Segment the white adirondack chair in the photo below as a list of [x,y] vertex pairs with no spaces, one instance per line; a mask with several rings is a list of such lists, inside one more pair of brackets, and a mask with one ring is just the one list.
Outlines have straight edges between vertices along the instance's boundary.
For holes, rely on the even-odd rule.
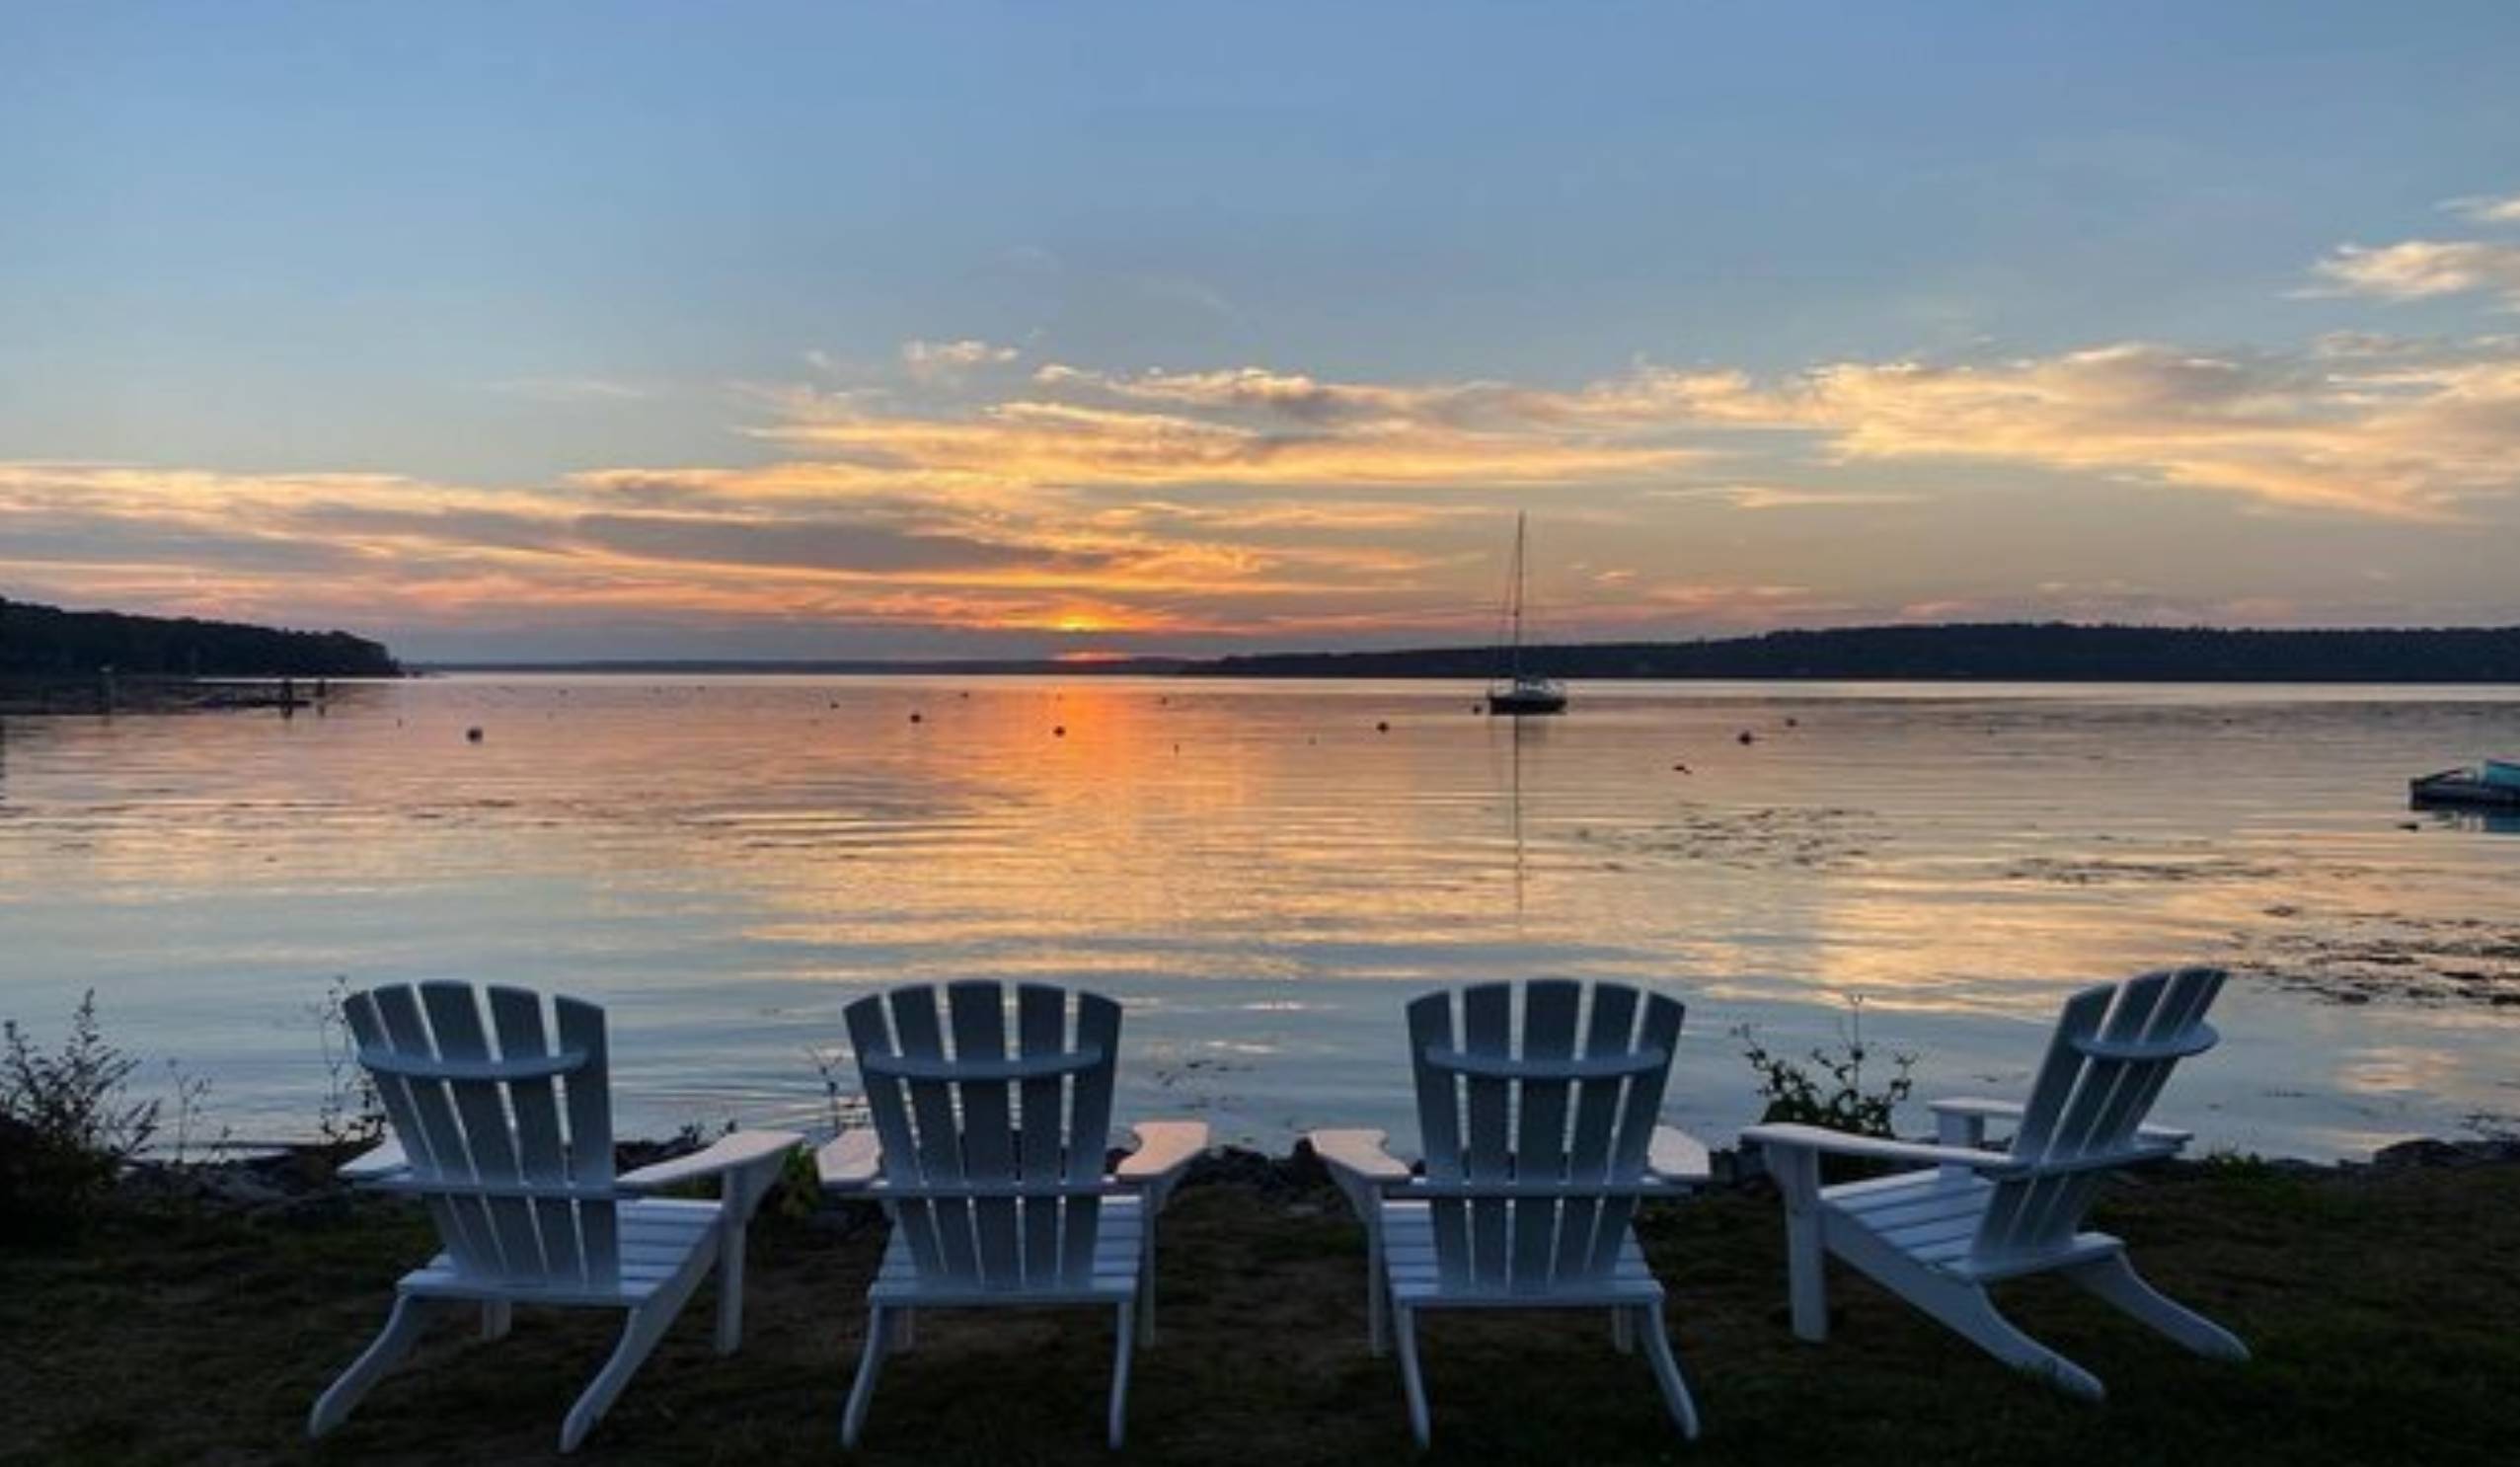
[[[2209,1049],[2218,1037],[2203,1019],[2225,976],[2214,968],[2186,968],[2085,989],[2067,1002],[2025,1105],[1978,1098],[1935,1101],[1939,1145],[1865,1138],[1803,1124],[1762,1124],[1743,1133],[1763,1146],[1786,1198],[1793,1325],[1800,1339],[1826,1338],[1825,1261],[1831,1252],[2006,1362],[2085,1399],[2103,1397],[2098,1378],[2022,1332],[1997,1311],[1987,1286],[2006,1278],[2054,1272],[2202,1355],[2244,1361],[2250,1352],[2236,1336],[2155,1291],[2127,1263],[2120,1239],[2080,1228],[2097,1190],[2111,1170],[2177,1153],[2189,1133],[2146,1124],[2145,1118],[2177,1059]],[[1825,1188],[1818,1184],[1822,1151],[1926,1164],[1925,1169]],[[2009,1147],[1990,1150],[1983,1129],[1990,1118],[2018,1122]]]
[[1655,1123],[1685,1008],[1672,998],[1611,983],[1586,985],[1565,979],[1477,985],[1454,993],[1429,993],[1407,1006],[1424,1161],[1422,1178],[1388,1153],[1381,1130],[1316,1130],[1308,1138],[1359,1214],[1368,1236],[1368,1336],[1375,1354],[1385,1351],[1387,1309],[1396,1330],[1412,1429],[1422,1447],[1431,1428],[1414,1335],[1418,1311],[1460,1308],[1608,1308],[1618,1349],[1629,1351],[1641,1330],[1667,1410],[1685,1437],[1697,1435],[1699,1419],[1664,1331],[1662,1288],[1644,1263],[1630,1221],[1642,1198],[1683,1193],[1708,1177],[1706,1149],[1683,1131]]
[[[573,1451],[608,1409],[714,1266],[720,1273],[716,1349],[730,1353],[740,1341],[745,1225],[801,1137],[786,1131],[737,1131],[698,1154],[614,1176],[605,1017],[596,1005],[558,996],[548,1030],[540,995],[513,987],[488,987],[489,1028],[474,986],[456,981],[383,987],[349,996],[344,1009],[362,1063],[375,1081],[393,1137],[343,1170],[372,1190],[417,1197],[425,1204],[444,1252],[398,1281],[396,1303],[383,1332],[320,1398],[309,1416],[309,1435],[329,1432],[411,1351],[432,1316],[478,1304],[485,1339],[504,1336],[515,1304],[618,1308],[628,1314],[617,1350],[566,1418],[559,1449]],[[641,1195],[707,1178],[720,1179],[719,1200],[671,1199]]]
[[1113,1308],[1118,1329],[1108,1409],[1108,1443],[1122,1445],[1128,1376],[1140,1317],[1151,1338],[1157,1216],[1187,1166],[1207,1144],[1204,1122],[1149,1122],[1132,1127],[1141,1145],[1114,1170],[1106,1168],[1121,1014],[1111,999],[1035,983],[1014,989],[1015,1045],[1007,1043],[1007,986],[991,980],[949,984],[942,1024],[936,988],[913,985],[858,1000],[844,1011],[872,1115],[873,1130],[844,1132],[816,1154],[825,1188],[882,1202],[893,1225],[869,1303],[864,1352],[843,1416],[843,1446],[857,1444],[886,1355],[909,1347],[913,1309],[1086,1306]]

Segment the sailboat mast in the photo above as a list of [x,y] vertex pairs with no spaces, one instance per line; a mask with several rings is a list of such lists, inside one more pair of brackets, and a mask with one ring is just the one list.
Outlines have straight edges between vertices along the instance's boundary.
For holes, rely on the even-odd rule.
[[1511,634],[1510,675],[1518,682],[1521,675],[1520,655],[1521,651],[1524,593],[1526,511],[1518,511],[1516,535],[1511,570],[1512,577],[1510,604]]

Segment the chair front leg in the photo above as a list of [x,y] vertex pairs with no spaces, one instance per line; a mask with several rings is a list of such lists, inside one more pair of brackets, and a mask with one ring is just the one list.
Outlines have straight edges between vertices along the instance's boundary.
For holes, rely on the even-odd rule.
[[1141,1244],[1138,1308],[1144,1342],[1150,1346],[1156,1342],[1156,1285],[1158,1219],[1165,1199],[1164,1189],[1159,1186],[1146,1194]]
[[720,1231],[717,1262],[719,1291],[715,1345],[718,1354],[729,1354],[738,1349],[741,1339],[749,1220],[778,1179],[786,1159],[782,1156],[727,1173],[722,1185]]
[[1667,1326],[1661,1304],[1638,1308],[1637,1321],[1643,1328],[1645,1346],[1667,1408],[1684,1438],[1694,1440],[1699,1435],[1700,1426],[1697,1411],[1668,1340]]
[[887,1350],[887,1313],[881,1305],[870,1306],[865,1343],[858,1372],[844,1409],[841,1435],[843,1449],[854,1449],[858,1443]]
[[317,1438],[339,1426],[377,1382],[407,1356],[425,1330],[428,1316],[435,1307],[433,1301],[402,1293],[396,1300],[385,1327],[364,1351],[323,1394],[309,1413],[308,1435]]
[[1394,1324],[1412,1431],[1418,1446],[1422,1448],[1430,1444],[1430,1417],[1418,1354],[1415,1325],[1415,1310],[1404,1307],[1394,1309]]
[[1123,1445],[1125,1430],[1125,1412],[1130,1370],[1133,1355],[1136,1310],[1124,1303],[1116,1310],[1117,1326],[1112,1384],[1109,1402],[1107,1434],[1109,1447],[1117,1451]]
[[1378,1358],[1388,1352],[1390,1342],[1389,1309],[1389,1282],[1385,1265],[1380,1200],[1374,1197],[1359,1204],[1364,1222],[1368,1252],[1368,1282],[1369,1352]]
[[669,1288],[630,1311],[613,1354],[573,1408],[565,1422],[560,1441],[560,1452],[573,1452],[604,1416],[667,1331],[688,1292],[679,1296]]

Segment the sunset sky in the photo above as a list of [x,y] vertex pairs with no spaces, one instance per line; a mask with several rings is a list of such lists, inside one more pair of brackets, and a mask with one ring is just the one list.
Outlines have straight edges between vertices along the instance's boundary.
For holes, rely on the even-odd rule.
[[2019,617],[2301,625],[2520,622],[2520,5],[2288,4],[1069,5],[10,5],[0,32],[0,596],[354,629],[418,657],[1041,655],[1479,642],[1492,629],[1515,508],[1530,510],[1541,626],[1555,638],[1660,637],[1893,620]]

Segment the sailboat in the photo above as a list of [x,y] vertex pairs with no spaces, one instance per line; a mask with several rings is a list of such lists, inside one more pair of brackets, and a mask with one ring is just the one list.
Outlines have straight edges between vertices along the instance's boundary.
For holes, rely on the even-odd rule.
[[1509,639],[1504,650],[1504,676],[1490,682],[1487,700],[1488,711],[1494,716],[1556,715],[1564,712],[1568,701],[1563,685],[1557,680],[1523,670],[1522,650],[1526,569],[1526,515],[1518,510],[1507,604]]

